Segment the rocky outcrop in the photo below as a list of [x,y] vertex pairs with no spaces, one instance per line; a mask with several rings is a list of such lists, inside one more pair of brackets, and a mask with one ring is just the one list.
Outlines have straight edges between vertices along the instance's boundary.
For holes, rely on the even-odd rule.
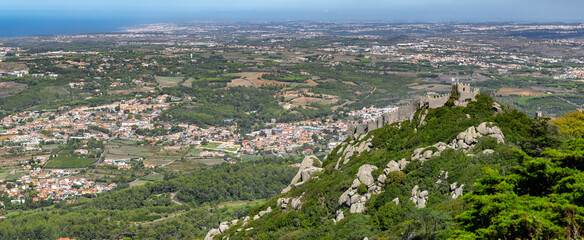
[[[365,211],[365,203],[371,198],[372,194],[380,194],[385,184],[387,174],[397,171],[402,171],[409,162],[404,158],[398,162],[391,160],[383,170],[383,173],[379,175],[376,180],[370,173],[378,168],[372,165],[366,164],[360,167],[352,184],[340,197],[338,202],[340,207],[348,205],[350,213],[361,213]],[[359,193],[359,185],[364,184],[367,188],[367,193]],[[338,222],[339,214],[342,214],[342,210],[337,211],[337,218],[334,220]],[[399,199],[393,199],[398,205],[399,203]]]
[[[350,207],[350,213],[362,213],[365,209],[365,202],[371,198],[371,192],[379,192],[380,190],[376,184],[375,186],[375,180],[372,175],[371,172],[377,169],[377,167],[372,165],[366,164],[360,167],[352,184],[351,187],[344,192],[339,199],[339,205],[345,205]],[[359,194],[359,186],[363,184],[368,187],[368,192]]]
[[486,154],[493,154],[495,151],[491,149],[486,149],[481,153]]
[[364,141],[365,135],[361,135],[357,140],[352,140],[345,146],[343,152],[342,150],[341,156],[337,162],[335,168],[338,170],[342,163],[342,165],[347,164],[352,156],[358,156],[362,153],[366,151],[371,149],[372,145],[371,143],[372,139],[373,138],[369,138],[365,140]]
[[504,112],[500,104],[496,102],[494,102],[492,106],[492,108],[495,112],[496,114],[500,114]]
[[442,170],[439,171],[438,180],[434,183],[437,185],[442,183],[444,181],[445,183],[448,178],[448,174],[447,170],[446,172]]
[[282,209],[296,210],[296,211],[300,210],[302,206],[302,202],[301,198],[303,197],[304,193],[301,194],[303,195],[296,197],[291,197],[279,198],[277,201],[277,206],[278,206]]
[[204,239],[205,240],[213,240],[215,236],[221,234],[221,231],[218,229],[211,229],[207,234]]
[[367,186],[371,186],[373,185],[375,180],[374,179],[371,173],[373,171],[377,169],[377,167],[372,165],[366,164],[360,167],[356,176],[359,181]]
[[305,157],[302,162],[299,170],[292,180],[289,186],[282,190],[282,193],[285,193],[291,190],[293,186],[298,187],[302,185],[311,178],[314,174],[322,171],[323,169],[315,166],[321,166],[322,164],[315,155],[311,155]]
[[341,221],[343,218],[344,220],[344,212],[340,209],[338,210],[337,210],[336,214],[336,218],[334,220],[335,223]]
[[[447,148],[466,151],[474,147],[478,141],[479,138],[484,137],[492,137],[496,139],[498,143],[504,143],[504,135],[500,129],[491,122],[484,122],[476,127],[472,126],[457,135],[455,139],[449,144],[446,144],[442,142],[423,148],[415,149],[411,157],[412,160],[419,160],[423,162],[428,159],[434,156],[438,155]],[[487,151],[484,153],[492,153],[492,149],[491,151]]]
[[456,139],[453,140],[449,146],[456,149],[467,150],[473,147],[478,142],[478,138],[485,137],[492,137],[496,139],[498,143],[504,143],[504,135],[500,129],[492,123],[485,122],[476,127],[469,127],[466,131],[462,132],[457,135]]
[[465,185],[466,184],[461,184],[461,185],[457,187],[457,182],[454,183],[450,185],[451,195],[453,199],[456,199],[463,195],[463,188]]
[[419,188],[417,184],[412,190],[412,197],[410,198],[413,203],[419,208],[423,208],[427,205],[426,204],[428,197],[428,191],[419,191],[418,188]]
[[415,149],[411,157],[411,160],[419,160],[423,162],[424,161],[434,156],[438,156],[441,152],[448,148],[452,148],[452,146],[448,145],[447,144],[442,142],[439,142],[435,144],[424,148],[421,148]]
[[[241,222],[242,227],[247,225],[251,218],[248,216],[245,217],[240,219],[236,219],[230,222],[221,222],[218,228],[214,228],[209,231],[205,237],[204,240],[213,240],[215,236],[216,236],[224,232]],[[267,210],[261,211],[253,217],[253,221],[258,219],[262,216],[268,213],[272,212],[271,206],[266,209]],[[249,229],[244,230],[248,231],[254,228],[247,228]],[[239,228],[241,229],[237,229],[237,231],[241,231],[243,229]]]
[[264,215],[268,213],[272,212],[272,208],[270,207],[269,206],[266,210],[262,211],[261,211],[253,217],[253,220],[257,220],[258,219]]

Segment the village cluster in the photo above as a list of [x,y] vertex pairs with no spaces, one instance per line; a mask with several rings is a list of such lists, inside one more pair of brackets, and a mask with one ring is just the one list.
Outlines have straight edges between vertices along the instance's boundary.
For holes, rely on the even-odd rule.
[[[1,133],[4,138],[1,149],[7,152],[26,152],[40,154],[33,158],[37,164],[22,164],[23,169],[28,170],[28,174],[13,182],[8,182],[4,179],[0,179],[0,192],[6,192],[15,203],[23,202],[27,197],[25,190],[32,190],[37,193],[31,200],[35,201],[48,199],[61,200],[71,196],[100,193],[115,188],[115,184],[103,185],[84,178],[77,179],[73,177],[78,170],[44,170],[40,167],[50,158],[58,155],[48,155],[40,149],[45,144],[64,144],[70,139],[79,139],[84,144],[90,139],[105,141],[116,139],[140,141],[150,145],[160,145],[163,150],[179,150],[182,146],[199,145],[204,141],[222,142],[227,146],[233,147],[230,152],[241,154],[271,154],[280,155],[288,153],[303,154],[314,154],[315,150],[328,152],[344,140],[347,127],[356,121],[324,119],[326,120],[311,120],[289,123],[268,123],[268,127],[249,133],[244,137],[236,133],[237,126],[202,128],[194,125],[176,124],[180,131],[158,136],[146,136],[136,133],[143,129],[162,128],[169,131],[174,124],[157,121],[156,116],[176,103],[171,101],[169,96],[163,95],[158,97],[149,97],[138,99],[133,99],[95,107],[78,107],[74,108],[63,106],[55,111],[24,111],[1,119],[0,124],[5,130]],[[349,112],[346,114],[366,121],[394,108],[379,108],[371,107]],[[125,159],[109,159],[105,156],[99,156],[105,159],[96,165],[113,165],[120,169],[129,169],[133,166]],[[225,157],[227,152],[218,147],[218,151],[204,150],[199,153],[200,157]],[[76,156],[85,157],[95,152],[98,157],[104,149],[92,149],[80,148],[73,151]],[[311,148],[316,142],[325,144],[326,148],[318,149]],[[155,168],[154,164],[144,163],[144,167]]]

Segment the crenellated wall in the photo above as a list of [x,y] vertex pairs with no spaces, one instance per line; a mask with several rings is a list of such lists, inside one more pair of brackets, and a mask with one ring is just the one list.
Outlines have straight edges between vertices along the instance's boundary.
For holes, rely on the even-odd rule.
[[[428,108],[432,109],[444,106],[450,98],[450,95],[441,95],[439,96],[423,96],[419,97],[408,104],[400,107],[395,111],[386,113],[374,120],[359,124],[351,125],[348,129],[348,136],[354,137],[360,134],[366,134],[371,131],[396,122],[400,122],[408,120],[412,120],[416,111],[421,108]],[[479,89],[471,88],[469,84],[464,84],[458,83],[453,85],[458,91],[459,95],[459,99],[455,103],[456,106],[466,106],[469,101],[476,101],[476,97],[479,93]]]

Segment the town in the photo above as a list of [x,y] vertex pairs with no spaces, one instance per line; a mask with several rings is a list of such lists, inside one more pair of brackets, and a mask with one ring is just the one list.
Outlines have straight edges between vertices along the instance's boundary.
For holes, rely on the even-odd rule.
[[[156,24],[127,29],[123,32],[36,37],[52,44],[81,44],[88,40],[115,45],[111,48],[47,49],[35,47],[31,39],[4,39],[0,47],[0,192],[5,193],[2,204],[21,204],[27,201],[68,201],[114,189],[137,186],[159,180],[170,172],[182,172],[206,166],[224,163],[231,164],[272,156],[291,159],[285,163],[296,167],[303,156],[314,155],[322,158],[347,138],[346,132],[350,125],[370,121],[421,95],[436,96],[449,93],[452,80],[471,83],[499,101],[530,114],[540,112],[551,118],[581,108],[584,100],[578,93],[584,92],[584,60],[579,51],[546,54],[568,46],[579,50],[584,44],[583,40],[561,38],[544,40],[504,37],[496,40],[480,37],[486,33],[503,36],[541,32],[558,34],[577,33],[584,29],[583,25],[496,25],[390,24],[250,23],[238,25],[215,23],[200,23],[195,25]],[[409,38],[399,38],[400,33],[412,33]]]

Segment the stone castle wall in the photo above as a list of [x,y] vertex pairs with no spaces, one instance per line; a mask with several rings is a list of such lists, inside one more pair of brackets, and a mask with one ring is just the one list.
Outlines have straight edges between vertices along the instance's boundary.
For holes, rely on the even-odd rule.
[[[435,109],[444,106],[449,99],[451,95],[442,95],[440,96],[423,96],[419,97],[408,104],[400,107],[395,111],[386,113],[374,120],[359,124],[353,125],[348,128],[348,136],[354,137],[360,134],[366,134],[371,131],[396,122],[400,122],[408,120],[412,120],[416,111],[421,108],[426,108]],[[455,102],[455,106],[466,106],[469,101],[476,101],[476,97],[479,93],[479,89],[472,89],[469,84],[461,84],[459,83],[452,86],[456,87],[459,93],[459,100]]]

